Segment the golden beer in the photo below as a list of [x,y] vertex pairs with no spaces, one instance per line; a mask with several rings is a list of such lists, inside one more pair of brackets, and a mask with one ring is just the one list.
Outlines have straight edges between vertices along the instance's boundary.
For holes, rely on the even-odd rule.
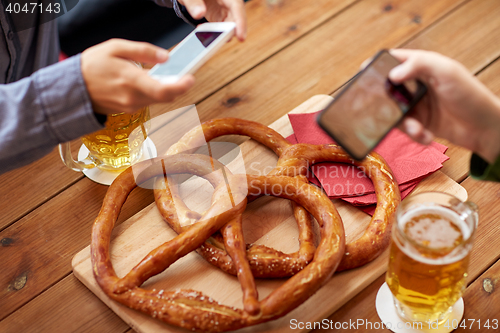
[[142,145],[147,137],[147,129],[145,124],[150,118],[149,111],[149,107],[145,107],[133,114],[118,114],[108,115],[104,129],[82,137],[82,141],[89,150],[89,159],[100,169],[111,171],[121,171],[134,163],[141,157],[142,151]]
[[[386,281],[393,295],[396,308],[399,315],[405,320],[421,322],[444,322],[450,314],[453,306],[461,296],[466,286],[466,281],[473,236],[477,220],[477,214],[475,206],[469,203],[464,203],[453,197],[443,193],[436,193],[431,194],[432,202],[424,203],[426,193],[418,194],[417,202],[407,202],[398,213],[398,218],[393,230],[393,241],[391,246],[389,264]],[[445,204],[436,202],[438,197],[443,197]]]

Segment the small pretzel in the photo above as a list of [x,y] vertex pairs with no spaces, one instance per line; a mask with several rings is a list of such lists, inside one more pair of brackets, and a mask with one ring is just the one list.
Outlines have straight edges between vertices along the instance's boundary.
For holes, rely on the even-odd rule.
[[[222,118],[208,121],[188,132],[167,151],[168,155],[191,151],[219,136],[235,134],[248,136],[273,150],[279,157],[277,167],[268,175],[283,175],[305,179],[311,165],[321,162],[339,162],[352,164],[362,168],[374,184],[378,205],[364,234],[357,240],[347,245],[345,254],[338,270],[344,270],[362,266],[379,256],[389,244],[391,228],[400,199],[399,188],[394,180],[389,167],[380,155],[372,153],[362,162],[353,161],[340,147],[333,145],[321,145],[291,144],[277,132],[266,126],[246,120],[231,118]],[[309,263],[315,250],[313,239],[312,223],[309,214],[299,205],[292,203],[293,210],[299,229],[299,252],[287,254],[262,245],[247,245],[247,257],[254,277],[284,277],[294,275]],[[187,219],[199,214],[190,210],[180,198],[176,187],[169,182],[169,186],[155,189],[155,201],[160,212],[170,226],[177,232],[182,232]],[[226,237],[215,234],[196,251],[211,263],[231,274],[236,275],[237,269],[228,253]]]
[[[146,313],[167,323],[188,329],[205,332],[218,332],[236,329],[268,321],[285,315],[313,295],[333,274],[344,253],[345,241],[343,226],[335,207],[325,194],[315,187],[297,178],[281,176],[232,175],[227,169],[222,172],[213,172],[224,167],[207,156],[178,154],[143,162],[134,166],[135,170],[141,171],[136,181],[131,167],[122,173],[108,189],[101,209],[92,229],[91,256],[94,275],[98,284],[109,297],[132,308]],[[239,276],[250,311],[237,309],[222,305],[199,292],[190,290],[165,291],[147,290],[139,287],[143,282],[167,268],[178,259],[202,245],[214,232],[225,225],[225,235],[229,241],[237,240],[240,233],[241,215],[246,206],[246,195],[241,186],[244,182],[252,196],[274,195],[295,201],[313,215],[320,227],[321,238],[312,262],[259,303],[248,265],[243,278]],[[176,237],[151,252],[123,278],[116,277],[109,254],[111,233],[120,211],[129,193],[141,182],[157,176],[177,173],[187,173],[204,177],[215,187],[211,206],[196,223],[185,229]],[[230,253],[234,262],[244,262],[244,246],[232,243]],[[272,189],[276,186],[285,190],[278,193]]]

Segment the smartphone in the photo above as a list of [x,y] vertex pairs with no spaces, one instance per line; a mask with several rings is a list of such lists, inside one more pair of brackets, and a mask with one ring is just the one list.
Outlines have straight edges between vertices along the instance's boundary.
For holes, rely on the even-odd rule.
[[163,83],[175,83],[184,75],[193,73],[201,66],[223,45],[233,37],[236,24],[232,22],[218,22],[216,23],[205,23],[200,25],[174,48],[169,54],[169,58],[165,63],[157,64],[149,71],[149,75],[154,78]]
[[388,78],[389,71],[401,63],[386,50],[381,50],[374,57],[371,62],[352,79],[341,91],[337,96],[319,115],[317,121],[320,127],[326,131],[340,146],[356,160],[362,160],[373,150],[388,133],[394,127],[400,122],[404,115],[408,113],[424,95],[428,89],[423,83],[417,80],[410,80],[400,84],[394,84]]

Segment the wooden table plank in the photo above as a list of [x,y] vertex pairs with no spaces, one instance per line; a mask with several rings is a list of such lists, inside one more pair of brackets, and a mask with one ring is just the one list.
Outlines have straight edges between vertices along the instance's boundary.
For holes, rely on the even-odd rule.
[[[475,203],[479,206],[479,226],[477,230],[476,238],[471,258],[468,281],[469,284],[477,279],[486,269],[499,260],[500,256],[500,246],[498,242],[500,238],[500,206],[498,203],[500,199],[500,183],[486,182],[481,182],[468,178],[461,184],[468,192],[469,196],[469,200]],[[350,301],[342,308],[327,319],[337,322],[349,322],[349,320],[363,319],[372,323],[380,321],[375,308],[375,299],[379,288],[385,281],[385,274],[384,274]],[[474,301],[471,305],[466,298],[465,308],[471,307],[470,317],[467,311],[467,318],[486,318],[482,314],[480,317],[476,311],[471,308],[475,308]],[[500,314],[500,302],[490,304],[489,313]],[[468,297],[476,293],[473,289],[477,287],[477,283],[469,285],[467,292]],[[363,327],[362,329],[346,330],[350,332],[366,332]],[[382,332],[391,332],[388,330],[379,330]],[[496,318],[500,318],[492,316],[487,318]]]
[[[387,12],[384,12],[383,2],[379,1],[374,7],[373,4],[371,8],[372,12],[368,11],[369,15],[365,15],[362,17],[370,23],[363,29],[368,30],[373,30],[374,24],[370,22],[374,17],[379,20],[375,24],[382,24],[385,19],[384,14]],[[10,304],[11,310],[23,302],[27,300],[41,290],[43,290],[43,287],[48,287],[46,286],[50,285],[48,278],[42,283],[37,285],[31,288],[29,283],[23,288],[25,291],[24,297],[19,297],[16,299],[17,303],[13,307],[12,303]],[[409,12],[413,11],[414,7],[404,5],[401,10],[394,10],[394,13],[389,13],[393,21],[398,22],[402,17],[406,17]],[[402,25],[402,29],[398,32],[400,33],[410,31],[409,35],[399,36],[400,39],[407,38],[420,29],[422,27],[416,27],[418,28],[413,27],[411,21],[409,20]],[[349,8],[348,11],[352,13],[346,17],[342,17],[340,22],[339,27],[345,24],[345,20],[352,20],[353,16],[358,18],[359,14],[364,12],[364,9],[358,6],[352,12],[353,8]],[[438,14],[443,11],[443,7],[434,5],[435,6],[429,6],[429,9],[425,9],[427,14],[427,10],[431,14],[423,16],[435,19],[439,18],[441,14]],[[82,198],[86,205],[88,211],[96,211],[96,209],[100,204],[96,206],[92,201],[87,199],[85,195]],[[9,282],[14,280],[17,277],[21,276],[25,271],[21,270],[12,274],[11,274]],[[62,250],[65,256],[70,255],[74,252],[70,249],[71,250]],[[447,2],[448,10],[453,7],[456,3]],[[345,42],[348,37],[348,33],[341,40]],[[40,267],[38,273],[46,273],[43,271],[43,267]],[[83,231],[74,230],[75,234],[79,234]],[[50,202],[50,207],[58,206]],[[19,251],[21,258],[24,251]],[[69,218],[68,221],[74,221],[74,219]],[[256,73],[257,77],[260,76],[260,73]],[[56,220],[62,220],[59,216]],[[100,195],[96,197],[99,197],[102,199],[102,196]],[[298,101],[296,105],[299,103],[303,101]],[[386,31],[382,31],[383,35]],[[417,0],[412,3],[417,3]],[[349,31],[350,34],[354,31]],[[339,48],[343,45],[338,45]],[[66,201],[61,199],[61,202]],[[62,270],[59,274],[63,273]],[[367,57],[363,56],[363,59]],[[64,263],[64,260],[60,261]],[[349,73],[345,75],[350,75]],[[54,202],[57,203],[57,200]],[[408,28],[410,25],[410,29]],[[361,22],[363,21],[358,21]],[[74,189],[69,189],[72,190]],[[76,229],[78,228],[73,228]],[[28,277],[29,279],[29,274]],[[32,280],[27,280],[30,281]]]
[[[500,330],[500,290],[499,286],[500,276],[500,261],[498,261],[479,277],[469,286],[463,296],[465,305],[464,316],[465,327],[459,327],[454,332],[492,332]],[[484,320],[477,321],[482,318],[488,318],[489,321]],[[490,325],[489,327],[485,325]]]
[[[234,40],[227,45],[196,73],[197,84],[190,92],[173,103],[168,104],[168,110],[172,110],[178,107],[197,103],[261,62],[343,10],[357,0],[316,0],[313,5],[305,6],[302,0],[288,0],[277,6],[266,6],[266,0],[253,0],[246,4],[249,34],[244,44]],[[64,167],[56,149],[51,154],[28,166],[0,176],[1,189],[0,194],[0,211],[5,212],[0,217],[0,230],[31,211],[84,176]],[[160,108],[153,106],[150,113],[154,116],[164,111],[164,107]],[[72,147],[76,152],[80,144]]]
[[214,94],[209,99],[197,105],[202,120],[228,116],[250,119],[265,124],[270,124],[313,95],[333,92],[357,72],[361,63],[381,48],[394,47],[402,44],[464,2],[452,0],[434,1],[430,0],[412,1],[395,1],[388,7],[387,1],[375,0],[357,3],[308,34],[306,38],[300,39],[271,58]]
[[[80,332],[84,333],[121,332],[127,331],[130,327],[117,316],[103,303],[97,300],[93,294],[88,292],[87,288],[83,285],[71,274],[53,287],[46,291],[22,308],[23,312],[16,312],[5,320],[0,321],[0,332]],[[71,320],[65,320],[63,319],[71,316]],[[85,314],[85,316],[74,315],[81,313]],[[89,322],[88,318],[93,318]]]
[[405,48],[411,48],[432,50],[453,58],[464,64],[471,72],[476,73],[485,67],[500,56],[500,50],[497,43],[500,39],[499,19],[500,15],[500,7],[497,0],[477,0],[471,1],[458,9],[435,25],[431,27],[411,42],[405,44]]
[[[373,45],[377,42],[366,42],[362,39],[371,39],[376,38],[384,41],[397,39],[394,35],[403,32],[409,35],[401,38],[403,45],[408,37],[415,34],[412,24],[418,25],[417,21],[424,22],[419,25],[432,26],[431,30],[436,34],[442,33],[444,35],[451,33],[442,27],[443,31],[435,30],[439,23],[435,24],[433,23],[452,11],[454,12],[446,17],[443,21],[450,20],[456,13],[460,13],[460,5],[464,3],[464,1],[455,3],[450,1],[436,4],[429,10],[437,12],[433,15],[425,15],[418,17],[420,13],[418,10],[412,10],[411,4],[402,4],[402,1],[392,1],[390,6],[381,1],[370,3],[368,7],[373,15],[361,15],[361,18],[366,20],[360,23],[362,25],[369,21],[374,20],[377,24],[373,23],[370,27],[375,30],[380,26],[395,24],[397,25],[397,31],[392,35],[386,38],[382,36],[385,32],[379,34],[375,33],[371,34],[363,34],[363,30],[358,29],[361,35],[356,34],[356,29],[352,28],[348,29],[346,27],[359,24],[358,19],[355,15],[347,16],[352,19],[354,23],[350,22],[342,21],[343,25],[339,24],[335,26],[332,21],[325,23],[322,21],[314,26],[320,27],[317,30],[327,25],[331,27],[334,26],[339,30],[334,32],[336,46],[332,45],[326,48],[316,48],[314,43],[310,43],[311,48],[306,48],[306,50],[314,50],[319,49],[318,53],[328,51],[331,57],[335,57],[337,52],[353,51],[342,59],[342,61],[338,61],[335,70],[329,72],[330,76],[345,75],[333,83],[337,82],[337,87],[339,86],[354,73],[357,69],[358,64],[362,62],[367,57],[376,51],[374,49],[372,53],[366,50],[370,48],[375,48]],[[286,105],[281,109],[282,102],[285,96],[292,99],[296,98],[296,103],[291,102],[292,107],[299,104],[316,92],[330,92],[337,88],[333,87],[328,87],[328,89],[316,89],[314,82],[314,75],[318,74],[318,70],[313,70],[311,74],[306,71],[302,71],[304,80],[299,80],[303,78],[296,74],[290,76],[286,75],[285,64],[281,66],[280,72],[275,75],[273,66],[266,67],[267,71],[258,69],[263,66],[261,65],[253,69],[251,67],[267,58],[259,58],[257,62],[247,68],[252,72],[255,70],[259,70],[259,76],[255,76],[253,80],[248,79],[247,83],[251,81],[251,85],[247,86],[243,84],[236,85],[237,80],[226,87],[223,94],[218,93],[210,97],[211,101],[200,109],[202,118],[207,119],[215,116],[219,116],[219,112],[224,111],[225,113],[220,114],[233,115],[238,113],[232,113],[232,109],[237,109],[240,114],[248,113],[247,120],[250,117],[258,117],[268,124],[280,116],[279,112],[290,109]],[[456,50],[457,54],[465,59],[466,65],[476,71],[481,69],[496,52],[494,48],[495,44],[491,42],[483,36],[479,35],[475,38],[469,41],[470,42],[479,43],[474,45],[475,48],[481,49],[481,52],[475,52],[473,49],[468,52],[467,48],[453,47],[446,47],[447,43],[460,39],[460,34],[473,34],[477,30],[465,29],[469,25],[465,25],[463,29],[461,27],[459,35],[453,35],[453,38],[442,38],[442,44],[445,50]],[[46,292],[42,293],[39,297],[23,307],[22,315],[16,313],[11,316],[15,316],[16,320],[29,321],[32,314],[38,312],[46,313],[44,305],[47,304],[52,304],[51,299],[62,293],[63,287],[59,287],[59,283],[66,283],[64,280],[56,284]],[[273,53],[267,55],[267,57],[273,57],[265,61],[265,64],[281,56],[280,60],[292,59],[299,67],[304,57],[308,57],[309,55],[295,45],[299,43],[304,46],[310,45],[306,42],[306,38],[303,38],[287,48],[287,57],[283,57],[282,52],[279,53],[273,56]],[[64,248],[68,244],[61,244],[53,249],[52,257],[58,255],[65,258],[59,261],[61,266],[69,266],[69,260],[68,256],[74,251],[71,247],[68,251]],[[284,34],[288,33],[287,37],[293,36],[296,31],[299,30],[302,35],[303,36],[307,34],[306,30],[300,30],[303,26],[297,29],[297,27],[291,29],[287,32],[280,30],[276,36],[268,39],[269,42],[267,46],[263,46],[261,50],[254,51],[265,51],[269,49],[269,45],[276,41],[281,40]],[[28,244],[23,245],[17,258],[24,256],[29,259],[29,255],[33,248],[43,248],[43,242],[39,241],[32,246]],[[75,229],[69,228],[67,230],[72,233],[74,232],[79,235],[81,239],[87,238],[86,244],[88,244],[88,237],[90,228],[88,224],[84,227],[79,226]],[[494,86],[496,81],[495,79],[499,77],[498,74],[495,78],[495,74],[499,69],[489,71],[490,67],[480,74],[480,79],[484,73],[485,80]],[[260,102],[260,95],[254,94],[254,90],[250,88],[252,85],[258,87],[261,83],[266,86],[265,88],[270,90],[269,94],[266,95],[264,99]],[[30,233],[25,230],[32,229],[34,226],[38,235],[42,235],[48,231],[49,229],[43,225],[39,226],[34,222],[30,222],[29,226],[24,227],[24,233]],[[67,217],[67,223],[70,225],[74,225],[81,222],[73,216],[63,214],[59,215],[55,214],[54,217],[60,226],[62,220],[59,220],[61,216]],[[364,311],[359,311],[365,304],[362,297],[361,297],[356,308],[351,317],[345,317],[348,318],[355,318],[360,317],[360,313]],[[346,13],[354,9],[359,12],[362,9],[358,9],[359,3],[345,10],[337,17],[333,18],[336,20],[340,17],[345,17]],[[91,208],[89,209],[95,211],[94,218],[96,214],[95,206],[92,200],[89,200],[90,195],[83,195],[79,201],[82,202],[90,201]],[[376,5],[380,6],[380,11],[379,15],[387,15],[389,20],[381,19],[377,20],[377,16],[373,10]],[[262,27],[270,27],[262,21],[255,20],[253,24],[259,25],[266,36],[271,33]],[[89,316],[86,320],[91,319],[96,313],[84,309],[81,314],[83,318]],[[225,60],[221,59],[221,65],[220,65],[224,72],[228,72],[226,68],[231,68],[231,73],[234,64],[224,64]],[[179,104],[173,104],[169,106],[162,106],[166,109],[171,109],[172,105],[182,106],[188,104],[190,100],[189,99],[185,101],[179,101]],[[55,190],[50,190],[54,193],[57,193],[67,185],[63,184],[71,184],[72,180],[65,180],[62,182],[63,186]],[[487,19],[489,17],[488,22],[482,21],[482,18],[478,20],[478,23],[485,24],[489,27],[491,26],[491,16],[486,15]],[[287,91],[288,85],[302,88],[301,92],[294,90],[291,92]],[[223,83],[218,79],[219,86],[223,85],[238,77],[242,73],[235,73],[232,79]],[[314,69],[316,67],[320,68],[321,66],[309,60],[306,65]],[[456,169],[455,166],[451,166],[450,160],[443,170],[447,169],[451,172]],[[469,6],[467,10],[475,10],[475,6],[478,2],[474,1],[467,4]],[[25,175],[37,177],[36,169],[31,169],[30,172],[24,173]],[[276,18],[282,14],[280,6],[272,9],[276,14]],[[294,7],[298,18],[302,17],[303,13],[299,7]],[[31,214],[21,220],[24,224],[26,220],[35,221]],[[18,192],[14,192],[8,191],[9,195],[7,199],[11,200],[10,196],[14,197],[18,196]],[[287,1],[284,6],[288,6],[288,3],[294,3],[294,6],[298,6],[299,1]],[[213,81],[208,78],[204,86],[208,86],[213,85]],[[418,36],[413,42],[415,42],[428,32],[424,30],[424,33]],[[43,211],[51,213],[57,209],[55,205],[51,206],[53,211],[49,210]],[[204,98],[210,94],[204,95],[207,92],[200,91],[201,98]],[[252,50],[259,47],[259,45],[256,41],[252,46]],[[50,192],[45,198],[40,201],[33,208],[37,206],[47,198],[50,197]],[[70,290],[75,287],[68,286],[68,292],[64,295],[71,295]],[[293,58],[291,50],[300,51]],[[28,275],[28,280],[27,285],[37,279],[30,279],[30,275]],[[483,33],[487,33],[488,31],[481,27],[477,28]],[[1,239],[8,238],[6,233],[0,234]],[[14,274],[8,282],[10,282],[17,277],[22,275],[16,275]],[[259,1],[253,0],[247,6],[248,9],[250,4],[254,4],[259,3]],[[79,191],[86,192],[86,186],[82,186]],[[407,23],[410,22],[409,27],[405,27],[401,22]],[[97,301],[88,297],[88,301],[93,303]],[[357,58],[351,54],[356,55],[363,52],[366,54],[362,54]],[[40,270],[36,271],[45,273],[49,271],[47,267],[45,271]],[[81,214],[81,210],[75,210],[75,214]],[[345,69],[341,67],[346,67],[346,64],[350,64],[350,68]],[[278,97],[277,101],[273,102],[274,95]],[[40,184],[44,184],[44,181],[40,176]],[[429,7],[426,1],[421,5]],[[243,47],[248,44],[244,43],[242,45],[238,44],[239,47]],[[5,283],[0,281],[1,286],[6,287]],[[77,298],[84,297],[76,293],[75,294]],[[74,311],[78,311],[78,306],[73,307]],[[351,38],[344,30],[347,30],[352,36]],[[280,61],[276,61],[272,63],[275,65],[280,63]],[[296,39],[291,38],[288,45]],[[245,56],[244,52],[239,54],[240,57]],[[247,77],[255,73],[249,73],[244,76]],[[323,5],[327,6],[327,1],[323,1]],[[273,52],[278,52],[279,48],[275,48]],[[342,10],[344,7],[339,8],[335,8],[335,10]],[[5,207],[10,210],[11,208],[9,204]],[[314,30],[310,35],[316,36]],[[315,43],[321,45],[317,38]],[[457,152],[457,154],[453,153],[454,156],[464,152]],[[46,166],[51,166],[53,163],[47,163]],[[297,96],[301,94],[305,94],[305,97]],[[32,293],[32,297],[40,291]],[[478,8],[488,8],[480,5]],[[5,313],[0,309],[0,315]],[[468,13],[462,9],[464,15]],[[323,15],[323,12],[319,11],[319,15]],[[50,293],[53,289],[55,294],[50,294]],[[385,45],[388,46],[396,46],[399,44],[391,45]],[[64,200],[60,200],[59,203],[64,203]],[[3,225],[0,222],[0,231]],[[102,324],[100,322],[99,325],[93,326],[95,328]],[[441,14],[437,13],[440,9],[441,7]],[[301,82],[303,84],[294,84],[297,82]],[[286,28],[286,23],[281,26]],[[2,300],[5,300],[4,295],[2,295]],[[474,24],[476,22],[471,21],[470,24]],[[496,63],[491,66],[494,69]],[[49,172],[49,176],[55,174]],[[20,180],[18,184],[22,184],[22,180]],[[112,331],[121,331],[120,329],[118,330],[109,330]],[[270,13],[268,17],[269,19],[272,15]],[[46,266],[52,268],[51,264]],[[2,252],[2,259],[5,252]],[[340,37],[336,36],[338,34],[342,35]],[[270,82],[266,81],[270,77]],[[21,269],[19,273],[24,273]],[[73,315],[70,320],[74,320]],[[11,320],[9,316],[6,320]],[[412,18],[415,22],[411,23]],[[202,78],[198,77],[199,82]],[[309,88],[306,83],[311,85]],[[389,11],[385,13],[384,9]],[[305,24],[309,24],[309,22],[304,22]],[[328,40],[326,41],[329,43],[332,41]],[[8,230],[13,230],[15,229],[9,228]],[[107,322],[108,318],[103,320]],[[70,325],[70,323],[65,323],[66,325]],[[400,7],[404,7],[401,11]],[[311,36],[307,36],[308,40]],[[285,72],[285,76],[281,74]],[[309,90],[310,94],[306,94]],[[246,97],[243,99],[239,98],[241,97]],[[5,259],[2,263],[6,263]],[[28,296],[25,300],[29,300]],[[374,320],[378,320],[377,316]],[[447,168],[448,164],[451,167]],[[22,216],[22,213],[17,216]],[[268,28],[267,28],[267,30],[273,30]],[[3,208],[1,212],[5,211]],[[60,273],[64,271],[61,269]],[[248,95],[245,94],[249,91]],[[454,25],[450,25],[451,28]],[[408,45],[412,45],[410,42]],[[354,50],[350,50],[351,47]],[[38,212],[32,212],[35,214]],[[72,242],[74,240],[70,238]],[[16,308],[18,305],[12,308]],[[54,161],[59,158],[57,157]],[[292,27],[291,25],[287,27]],[[235,99],[230,98],[235,97]],[[42,209],[43,206],[39,208]]]
[[[500,60],[495,61],[491,64],[488,63],[489,59],[496,59],[500,53],[499,43],[493,43],[477,33],[476,23],[470,21],[470,17],[477,17],[477,10],[483,15],[479,20],[481,24],[489,28],[488,33],[497,34],[500,30],[500,23],[497,16],[493,17],[488,14],[492,12],[496,12],[500,7],[496,1],[496,8],[490,7],[493,1],[476,1],[468,3],[428,30],[404,47],[415,48],[425,47],[430,50],[438,51],[464,62],[469,69],[475,71],[479,71],[483,68],[473,62],[475,61],[488,67],[479,73],[478,78],[500,98]],[[386,277],[382,276],[339,311],[329,318],[336,321],[347,321],[351,318],[359,318],[374,321],[379,321],[374,305],[376,293],[381,284],[385,281]],[[453,179],[460,180],[469,169],[470,152],[457,146],[451,145],[447,154],[455,158],[445,163],[442,171]],[[470,34],[475,36],[471,42],[475,45],[470,49],[477,48],[487,51],[487,57],[483,54],[464,52],[462,46],[452,48],[450,43],[466,38]],[[449,38],[450,30],[454,25],[463,27],[457,31],[453,30],[454,34],[453,38]],[[486,268],[496,257],[492,257],[489,261],[478,264]],[[489,194],[498,201],[498,192]],[[477,197],[488,196],[488,193],[478,193]],[[485,210],[482,203],[478,203],[481,211]],[[481,212],[480,222],[484,220],[484,216]],[[448,38],[440,37],[448,33]],[[468,24],[454,23],[464,21]],[[473,181],[468,179],[465,185]],[[440,43],[431,41],[439,39]],[[498,221],[498,217],[492,217],[493,219]],[[484,33],[484,27],[479,29]],[[494,244],[498,243],[489,238]],[[497,307],[495,311],[500,312]]]
[[495,94],[500,97],[500,58],[499,58],[478,75],[478,78]]
[[[214,55],[200,70],[195,73],[196,83],[192,90],[185,95],[180,97],[173,103],[164,105],[166,110],[173,110],[188,105],[198,103],[215,92],[221,87],[229,83],[297,40],[347,8],[360,0],[316,0],[307,4],[302,0],[291,0],[281,1],[275,5],[268,4],[268,0],[253,0],[246,3],[248,27],[248,36],[244,43],[233,40]],[[226,104],[232,104],[232,101],[226,100]],[[156,109],[152,116],[157,115]]]
[[52,153],[35,162],[20,169],[14,170],[0,175],[0,185],[1,183],[0,198],[0,231],[49,199],[83,177],[83,175],[73,171],[66,167],[62,162],[57,151],[55,149]]
[[[404,46],[405,48],[424,49],[438,52],[457,60],[462,63],[473,73],[479,73],[478,78],[489,88],[500,97],[500,65],[497,60],[491,68],[487,67],[500,56],[500,48],[497,41],[500,40],[500,6],[497,0],[483,0],[479,1],[472,1],[462,6],[439,22],[431,27]],[[438,141],[450,147],[446,155],[455,156],[452,163],[445,163],[442,171],[456,181],[462,181],[468,174],[470,157],[471,153],[467,150],[449,143],[444,140],[440,139]],[[453,32],[453,37],[450,37],[450,32]]]
[[[80,250],[89,244],[91,226],[101,206],[107,187],[95,183],[88,179],[84,178],[56,197],[40,207],[10,227],[0,232],[0,239],[10,240],[1,246],[0,265],[2,272],[0,276],[0,320],[71,272],[71,259]],[[151,190],[139,189],[131,194],[119,219],[120,223],[154,201]]]

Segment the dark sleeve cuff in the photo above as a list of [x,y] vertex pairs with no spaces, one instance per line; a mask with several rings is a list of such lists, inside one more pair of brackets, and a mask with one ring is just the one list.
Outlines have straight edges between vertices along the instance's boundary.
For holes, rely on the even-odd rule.
[[476,179],[480,180],[495,181],[500,182],[500,155],[496,160],[494,164],[490,164],[475,153],[471,157],[470,164],[470,168],[471,176]]

